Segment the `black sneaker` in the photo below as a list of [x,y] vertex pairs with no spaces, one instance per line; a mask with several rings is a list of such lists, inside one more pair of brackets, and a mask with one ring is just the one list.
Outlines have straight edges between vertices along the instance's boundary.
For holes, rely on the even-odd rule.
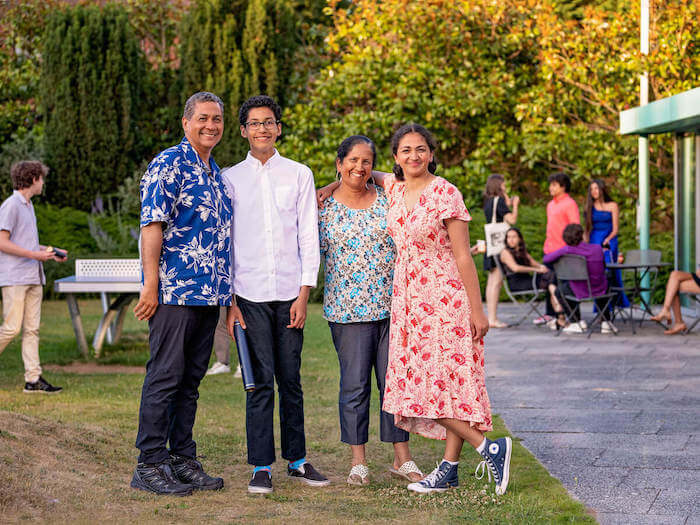
[[175,454],[170,454],[172,471],[175,477],[183,484],[190,484],[196,490],[218,490],[222,488],[224,484],[223,478],[210,476],[204,472],[203,468],[200,462],[192,458]]
[[273,492],[270,472],[266,470],[258,470],[260,471],[254,472],[248,486],[248,492],[256,494],[268,494]]
[[174,475],[168,460],[164,462],[155,464],[139,463],[136,468],[130,485],[134,488],[155,493],[161,495],[187,496],[192,494],[193,488],[191,484],[185,484],[180,482]]
[[292,477],[312,486],[326,486],[330,484],[330,480],[321,474],[307,461],[295,470],[288,466],[288,476]]
[[62,389],[62,387],[53,386],[40,376],[38,380],[32,383],[26,381],[23,392],[26,393],[34,393],[51,394],[60,392]]

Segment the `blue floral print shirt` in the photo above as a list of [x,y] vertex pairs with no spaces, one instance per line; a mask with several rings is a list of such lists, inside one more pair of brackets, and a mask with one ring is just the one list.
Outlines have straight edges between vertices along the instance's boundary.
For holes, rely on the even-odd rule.
[[324,263],[324,294],[323,315],[328,321],[344,323],[376,321],[389,318],[390,312],[395,251],[394,244],[386,229],[387,198],[382,188],[376,188],[377,197],[373,205],[366,209],[350,209],[330,196],[319,213],[319,231],[321,255]]
[[163,242],[159,266],[159,303],[171,305],[231,305],[230,269],[231,199],[221,180],[218,166],[210,156],[210,167],[204,163],[187,139],[183,138],[179,144],[163,151],[151,162],[141,181],[141,227],[154,222],[164,222]]

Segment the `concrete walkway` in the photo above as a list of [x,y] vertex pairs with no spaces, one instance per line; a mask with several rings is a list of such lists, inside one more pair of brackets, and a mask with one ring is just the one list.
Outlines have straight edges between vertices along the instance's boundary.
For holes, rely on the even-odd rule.
[[[535,327],[529,319],[519,327],[490,331],[486,338],[487,386],[494,411],[503,417],[509,429],[570,492],[592,510],[601,524],[700,524],[700,329],[687,336],[664,336],[659,325],[649,321],[633,336],[630,327],[622,324],[619,336],[594,333],[589,340],[583,335],[562,335],[557,337],[545,327]],[[504,322],[515,318],[513,308],[503,304],[498,314]]]

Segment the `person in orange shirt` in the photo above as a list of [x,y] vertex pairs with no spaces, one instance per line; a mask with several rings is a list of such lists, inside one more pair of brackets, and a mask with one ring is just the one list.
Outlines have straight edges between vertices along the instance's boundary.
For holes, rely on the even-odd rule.
[[573,223],[580,224],[580,215],[578,206],[574,200],[568,193],[571,186],[571,182],[567,174],[561,172],[557,172],[550,175],[548,179],[549,185],[549,192],[552,197],[546,208],[547,221],[546,230],[546,236],[542,252],[546,255],[559,249],[566,245],[563,239],[563,232],[566,226]]

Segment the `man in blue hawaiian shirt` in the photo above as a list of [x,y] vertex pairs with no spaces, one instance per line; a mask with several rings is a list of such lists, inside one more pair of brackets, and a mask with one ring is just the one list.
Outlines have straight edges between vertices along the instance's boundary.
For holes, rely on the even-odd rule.
[[196,458],[196,445],[192,438],[200,382],[206,372],[220,308],[231,303],[230,259],[231,199],[221,180],[219,169],[210,154],[221,138],[223,130],[223,103],[215,94],[201,91],[191,96],[185,104],[182,121],[185,136],[179,144],[163,151],[151,162],[141,181],[141,255],[144,284],[134,312],[139,320],[148,320],[150,354],[142,391],[136,447],[142,452],[130,486],[159,494],[188,495],[194,490],[215,490],[223,487],[223,479],[207,475]]

